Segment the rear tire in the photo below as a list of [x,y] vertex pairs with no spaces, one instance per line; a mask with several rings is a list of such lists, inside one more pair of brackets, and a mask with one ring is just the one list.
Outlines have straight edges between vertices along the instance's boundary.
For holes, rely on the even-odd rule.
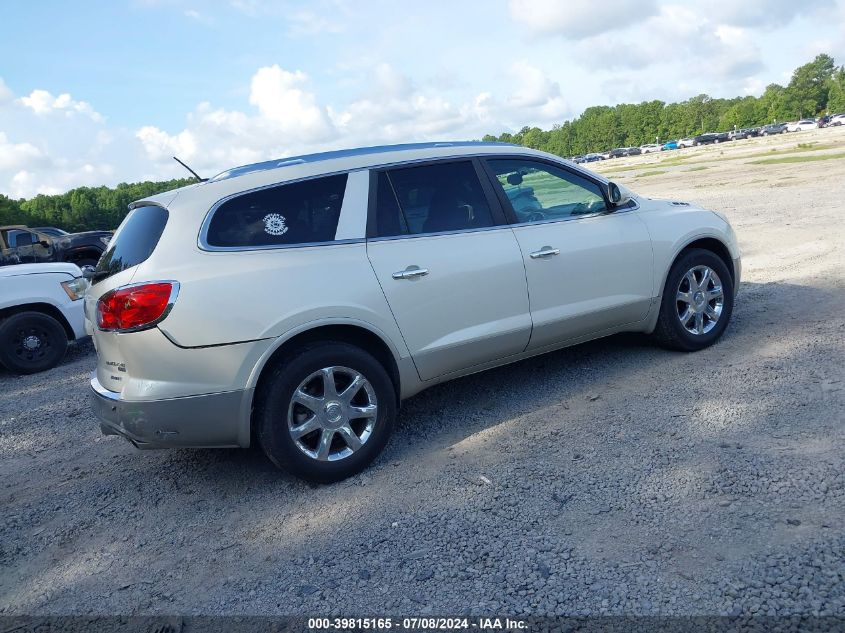
[[98,260],[88,258],[84,258],[78,260],[74,262],[78,267],[84,271],[87,269],[91,270],[95,269],[98,263]]
[[19,374],[32,374],[55,367],[63,358],[67,348],[68,340],[64,327],[53,316],[39,312],[27,311],[14,314],[0,323],[0,363],[10,371]]
[[670,269],[663,292],[658,320],[653,335],[659,344],[670,349],[689,352],[706,348],[718,340],[726,329],[732,313],[734,298],[733,280],[725,262],[711,251],[700,249],[690,249],[677,259]]
[[[365,469],[384,449],[392,432],[396,413],[397,401],[393,384],[385,368],[372,356],[360,348],[344,343],[325,342],[312,344],[298,349],[280,363],[262,385],[254,412],[258,440],[268,458],[278,467],[300,478],[316,483],[332,483],[349,477]],[[347,389],[356,389],[351,395]]]

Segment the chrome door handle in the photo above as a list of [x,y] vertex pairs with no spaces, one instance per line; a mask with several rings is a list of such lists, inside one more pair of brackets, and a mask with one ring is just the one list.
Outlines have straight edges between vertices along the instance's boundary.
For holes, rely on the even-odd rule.
[[408,266],[405,270],[393,273],[392,275],[393,279],[399,280],[406,279],[412,279],[430,274],[429,273],[428,269],[422,268],[415,266]]
[[549,246],[543,246],[540,250],[530,253],[530,257],[533,259],[536,259],[559,255],[561,250],[553,248]]

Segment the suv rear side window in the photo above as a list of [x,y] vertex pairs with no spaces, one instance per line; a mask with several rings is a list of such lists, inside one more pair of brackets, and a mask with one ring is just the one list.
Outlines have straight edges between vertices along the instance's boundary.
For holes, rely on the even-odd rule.
[[206,239],[208,245],[214,247],[241,247],[280,246],[334,241],[347,181],[347,174],[342,174],[276,186],[237,196],[222,204],[215,212],[208,227]]
[[166,209],[156,206],[145,206],[133,209],[125,218],[114,235],[109,241],[108,247],[98,262],[95,278],[98,281],[141,263],[149,257],[156,247],[166,225],[169,215]]
[[473,164],[469,160],[390,170],[379,177],[377,219],[378,237],[466,230],[493,226],[494,222],[490,208]]

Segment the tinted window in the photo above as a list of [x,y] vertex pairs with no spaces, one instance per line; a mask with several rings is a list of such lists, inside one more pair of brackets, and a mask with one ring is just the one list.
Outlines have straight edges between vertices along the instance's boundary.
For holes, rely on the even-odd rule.
[[391,183],[387,174],[383,172],[378,175],[378,183],[376,199],[377,206],[376,213],[376,231],[378,236],[391,236],[409,234],[406,218],[399,205]]
[[38,242],[37,236],[33,233],[27,231],[15,230],[11,230],[8,234],[8,240],[11,247],[16,247],[29,246]]
[[[380,177],[378,195],[378,236],[385,236],[466,230],[494,226],[492,214],[474,167],[470,161],[462,161],[391,170],[385,178]],[[395,195],[391,201],[388,189]]]
[[527,160],[512,159],[488,160],[489,165],[510,201],[518,222],[524,222],[565,219],[575,216],[596,213],[606,210],[606,204],[599,185],[574,173],[545,163]]
[[207,243],[211,246],[230,247],[279,246],[334,241],[348,176],[344,174],[273,187],[238,196],[224,203],[216,210],[208,228]]
[[141,263],[151,255],[158,243],[168,219],[168,211],[158,206],[147,206],[134,209],[125,218],[109,242],[108,248],[99,260],[96,270],[95,280],[98,281]]

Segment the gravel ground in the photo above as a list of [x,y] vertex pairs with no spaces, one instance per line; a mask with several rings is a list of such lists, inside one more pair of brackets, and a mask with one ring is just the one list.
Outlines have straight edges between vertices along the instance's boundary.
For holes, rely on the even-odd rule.
[[748,164],[755,152],[781,156],[800,141],[845,147],[845,128],[689,150],[689,160],[644,177],[665,154],[598,166],[643,194],[690,200],[728,213],[744,248],[744,278],[732,325],[719,345],[691,356],[660,350],[638,335],[612,337],[430,389],[404,404],[397,432],[384,456],[367,473],[333,486],[310,486],[276,471],[258,450],[137,451],[119,438],[101,436],[87,402],[87,377],[96,362],[90,343],[78,344],[59,368],[33,377],[0,376],[0,614],[440,614],[504,612],[512,614],[845,614],[845,470],[843,416],[845,305],[842,210],[845,193],[845,159],[765,166]]

